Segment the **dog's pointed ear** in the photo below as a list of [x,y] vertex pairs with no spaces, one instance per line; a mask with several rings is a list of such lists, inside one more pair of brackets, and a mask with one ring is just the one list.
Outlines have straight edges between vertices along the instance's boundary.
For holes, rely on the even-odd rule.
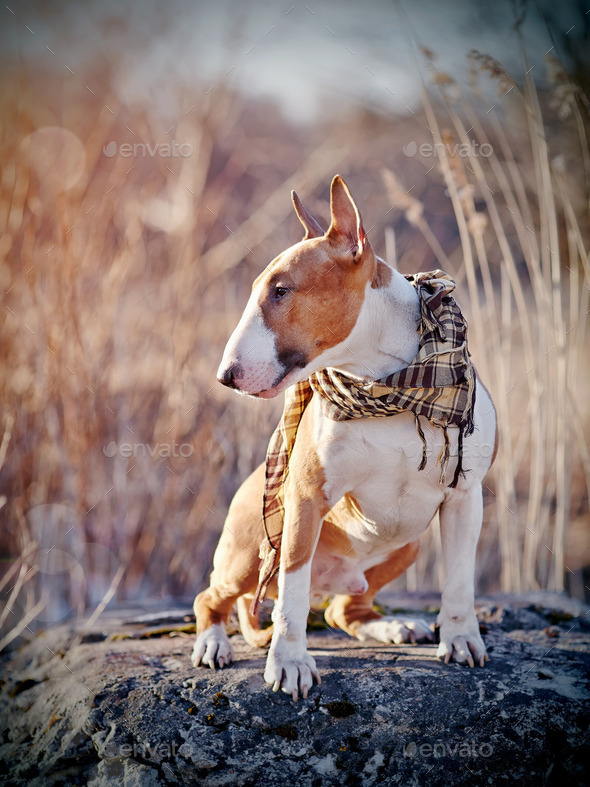
[[320,225],[308,211],[303,204],[294,190],[291,193],[291,197],[296,214],[304,228],[306,232],[304,240],[320,237],[324,235],[324,231]]
[[349,247],[354,259],[358,262],[368,243],[363,227],[360,213],[354,201],[346,184],[340,175],[335,175],[331,185],[331,224],[326,234],[327,237],[340,245],[346,243]]

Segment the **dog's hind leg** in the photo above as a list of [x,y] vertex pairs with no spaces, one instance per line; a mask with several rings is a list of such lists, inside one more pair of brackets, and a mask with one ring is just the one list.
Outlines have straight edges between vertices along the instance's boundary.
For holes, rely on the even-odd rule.
[[372,605],[375,596],[381,588],[404,573],[415,560],[419,550],[419,541],[414,541],[390,554],[384,562],[367,570],[365,576],[369,585],[368,589],[364,594],[355,596],[339,595],[334,598],[325,613],[325,619],[330,626],[338,627],[361,640],[374,639],[386,643],[400,644],[404,642],[426,640],[433,641],[433,634],[426,622],[420,619],[383,616],[374,609]]
[[[197,636],[191,659],[194,666],[207,665],[212,668],[225,666],[233,659],[233,650],[225,630],[225,624],[234,605],[240,597],[253,594],[257,588],[259,563],[258,549],[263,537],[261,510],[262,491],[264,482],[264,466],[261,466],[246,480],[233,499],[214,557],[214,567],[210,580],[210,586],[196,597],[194,604],[197,626]],[[254,618],[248,622],[251,629],[255,632],[256,622]]]
[[252,615],[250,611],[250,604],[255,595],[252,594],[239,597],[237,603],[237,609],[240,628],[242,634],[247,643],[253,647],[262,648],[266,647],[270,643],[273,633],[273,626],[263,629],[260,628],[258,613]]

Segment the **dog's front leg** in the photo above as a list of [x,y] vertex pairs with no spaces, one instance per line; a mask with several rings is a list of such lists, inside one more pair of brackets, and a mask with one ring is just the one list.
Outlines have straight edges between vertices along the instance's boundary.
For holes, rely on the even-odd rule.
[[278,582],[278,597],[272,615],[274,630],[264,675],[265,681],[273,686],[274,691],[281,689],[297,700],[299,692],[305,699],[315,679],[320,684],[320,679],[314,659],[307,653],[306,627],[308,618],[312,559],[318,540],[322,520],[328,509],[315,499],[301,499],[289,482],[285,498],[285,519],[281,550],[281,558]]
[[436,655],[447,663],[452,660],[458,663],[466,663],[473,667],[475,662],[482,666],[487,658],[485,646],[479,632],[479,627],[474,610],[474,578],[476,549],[481,527],[483,513],[482,490],[479,483],[465,490],[459,488],[450,490],[440,510],[440,519],[443,553],[446,572],[446,580],[442,595],[441,609],[437,621],[440,626],[440,643]]

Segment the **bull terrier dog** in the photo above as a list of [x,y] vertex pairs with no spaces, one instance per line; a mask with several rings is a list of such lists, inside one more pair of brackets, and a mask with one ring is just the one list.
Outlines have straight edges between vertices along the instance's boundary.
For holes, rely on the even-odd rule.
[[[483,666],[487,657],[474,610],[474,577],[476,548],[482,522],[482,482],[495,456],[497,441],[496,415],[489,393],[476,376],[467,351],[466,325],[454,300],[448,294],[455,284],[441,271],[404,277],[375,254],[365,234],[359,211],[343,179],[336,175],[331,186],[331,224],[326,232],[292,192],[294,209],[305,230],[305,238],[277,256],[255,281],[246,308],[226,347],[217,375],[219,382],[249,396],[268,400],[286,391],[285,413],[270,445],[266,463],[257,468],[235,494],[215,554],[210,586],[195,598],[197,637],[192,656],[194,666],[225,667],[234,657],[224,626],[235,603],[245,641],[254,646],[270,645],[263,679],[275,690],[305,697],[319,675],[314,658],[307,652],[306,625],[312,592],[332,597],[324,619],[356,638],[397,644],[435,639],[423,620],[383,616],[373,608],[373,598],[382,587],[402,574],[416,560],[420,537],[438,511],[446,575],[438,620],[440,642],[436,655],[445,662]],[[275,599],[271,629],[260,630],[256,603],[265,594]]]

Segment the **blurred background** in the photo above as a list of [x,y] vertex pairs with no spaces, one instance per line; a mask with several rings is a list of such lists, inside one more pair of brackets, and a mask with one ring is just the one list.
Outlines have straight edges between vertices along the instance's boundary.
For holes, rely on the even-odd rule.
[[[10,2],[0,10],[1,83],[0,286],[0,542],[2,595],[0,648],[40,627],[106,603],[151,598],[192,598],[206,583],[227,507],[240,482],[261,462],[283,404],[241,398],[216,383],[215,373],[225,344],[247,300],[252,281],[276,254],[302,237],[288,195],[293,187],[320,221],[328,225],[330,180],[337,171],[345,177],[360,207],[374,250],[403,273],[442,267],[457,280],[457,298],[469,319],[472,356],[498,407],[500,454],[486,481],[484,526],[478,552],[477,593],[561,588],[590,601],[588,313],[590,309],[588,99],[589,17],[581,3],[482,3],[457,0],[408,4],[379,0],[364,4],[315,0],[306,3],[136,2]],[[444,582],[437,523],[427,533],[418,563],[393,587],[436,591]]]

